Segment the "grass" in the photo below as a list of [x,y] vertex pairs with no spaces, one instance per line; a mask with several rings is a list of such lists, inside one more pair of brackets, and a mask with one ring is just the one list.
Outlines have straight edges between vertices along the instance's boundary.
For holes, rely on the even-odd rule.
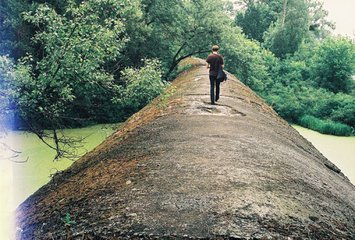
[[69,213],[66,213],[65,217],[61,218],[62,222],[67,226],[71,226],[75,224],[76,224],[75,219],[74,221]]
[[354,129],[351,127],[345,124],[328,120],[323,120],[309,115],[305,115],[300,118],[298,123],[302,126],[319,132],[325,134],[329,134],[339,136],[349,136],[354,135]]
[[157,106],[159,107],[157,108],[163,109],[168,106],[169,100],[171,97],[172,96],[173,96],[176,91],[176,86],[171,86],[163,92],[160,96],[160,102],[158,102]]
[[191,63],[188,63],[187,61],[185,62],[184,62],[178,65],[177,72],[177,74],[179,74],[183,72],[187,71],[194,67],[195,65]]

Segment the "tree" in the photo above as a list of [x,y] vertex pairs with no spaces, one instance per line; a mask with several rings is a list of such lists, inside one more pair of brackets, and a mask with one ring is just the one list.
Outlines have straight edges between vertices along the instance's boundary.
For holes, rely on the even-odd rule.
[[[74,3],[69,6],[63,15],[58,14],[54,9],[46,5],[40,5],[36,11],[29,12],[24,15],[25,20],[42,30],[34,35],[34,44],[39,44],[42,48],[42,58],[36,62],[29,56],[22,59],[15,70],[17,87],[20,89],[17,93],[16,99],[20,113],[27,126],[46,143],[57,151],[57,159],[66,153],[60,148],[60,144],[66,145],[73,143],[64,138],[59,138],[58,129],[62,129],[68,118],[73,118],[72,112],[76,111],[84,114],[74,114],[79,119],[86,115],[90,116],[96,100],[102,98],[101,93],[115,91],[114,79],[112,75],[103,68],[107,61],[117,59],[120,55],[120,51],[127,40],[124,34],[124,24],[121,18],[122,13],[129,8],[129,1],[101,1],[88,0],[78,5]],[[56,145],[51,145],[46,139],[50,135]],[[43,131],[43,127],[51,129],[53,134]],[[79,112],[76,106],[80,106]]]
[[319,39],[323,39],[329,36],[330,36],[330,32],[335,28],[335,24],[327,19],[328,12],[324,9],[323,8],[323,3],[320,1],[308,1],[308,12],[310,21],[309,26],[309,32],[312,38],[312,34],[315,38]]
[[165,73],[165,78],[168,78],[175,69],[180,61],[190,56],[208,53],[212,45],[220,42],[223,27],[230,22],[224,11],[224,3],[211,0],[182,1],[178,0],[167,1],[161,0],[145,0],[142,2],[146,23],[150,27],[151,32],[143,48],[147,48],[148,58],[157,58],[161,60],[163,64],[163,69]]
[[8,57],[0,55],[0,138],[2,138],[4,133],[5,133],[5,129],[10,123],[9,119],[11,115],[10,112],[12,109],[12,104],[11,97],[14,93],[12,84],[13,82],[13,76],[12,74],[14,65],[13,63]]
[[308,6],[307,8],[306,0],[284,0],[283,11],[276,22],[270,26],[269,30],[265,33],[264,37],[265,43],[264,45],[274,53],[278,57],[284,58],[287,54],[291,54],[295,53],[302,42],[306,37],[308,33],[309,23]]
[[250,87],[254,90],[260,93],[264,87],[264,83],[268,78],[267,68],[266,67],[264,57],[266,58],[270,53],[270,52],[261,48],[259,44],[255,41],[247,39],[242,34],[240,29],[232,26],[224,28],[222,33],[223,37],[221,40],[221,52],[225,58],[225,63],[226,67],[231,73],[236,74],[241,81]]
[[245,11],[240,11],[236,16],[235,21],[237,25],[241,27],[248,38],[254,39],[260,42],[263,42],[263,36],[265,31],[267,31],[271,23],[277,20],[278,13],[274,11],[267,3],[263,2],[255,2],[257,3],[251,1]]
[[353,73],[354,75],[355,59],[355,47],[351,40],[346,38],[329,38],[322,42],[318,50],[314,59],[313,73],[313,77],[315,78],[318,85],[335,93],[341,92],[348,93],[352,90],[354,84],[352,78]]
[[1,0],[0,9],[0,55],[8,55],[13,58],[17,59],[24,55],[26,52],[34,50],[29,47],[30,38],[33,36],[32,31],[33,29],[29,27],[29,25],[24,23],[23,19],[21,17],[21,12],[29,10],[30,6],[28,3],[23,0]]
[[122,71],[121,74],[122,81],[125,81],[125,86],[120,93],[120,97],[115,100],[119,102],[126,107],[127,110],[132,114],[140,109],[146,105],[150,102],[162,92],[165,88],[166,84],[162,80],[161,63],[157,60],[150,60],[146,59],[144,62],[144,66],[140,68],[128,68]]
[[[318,38],[318,39],[326,37],[330,33],[330,29],[334,28],[334,25],[326,19],[328,13],[323,9],[323,5],[320,1],[314,0],[301,1],[289,0],[270,0],[266,1],[256,0],[245,0],[238,2],[242,9],[237,13],[235,21],[238,26],[242,27],[243,31],[248,37],[259,41],[260,42],[264,42],[264,34],[268,34],[268,31],[273,30],[277,27],[282,28],[278,25],[286,26],[290,24],[285,24],[291,20],[294,21],[299,21],[300,17],[304,17],[308,16],[308,22],[305,27],[307,33],[306,38]],[[282,23],[275,24],[280,21]],[[291,31],[296,29],[294,27]],[[277,31],[281,31],[279,28]]]

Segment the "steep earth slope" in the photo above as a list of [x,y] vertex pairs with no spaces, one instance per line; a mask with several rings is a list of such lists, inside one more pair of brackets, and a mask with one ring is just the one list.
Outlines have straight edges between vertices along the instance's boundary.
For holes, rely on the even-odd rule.
[[52,181],[26,200],[17,210],[18,239],[181,239],[355,239],[355,188],[339,170],[283,120],[253,92],[229,74],[229,80],[221,85],[221,98],[217,105],[209,105],[209,86],[208,73],[202,60],[189,59],[188,64],[194,64],[193,68],[179,76],[165,93],[128,120],[125,125],[98,147],[80,159],[69,169],[55,176]]

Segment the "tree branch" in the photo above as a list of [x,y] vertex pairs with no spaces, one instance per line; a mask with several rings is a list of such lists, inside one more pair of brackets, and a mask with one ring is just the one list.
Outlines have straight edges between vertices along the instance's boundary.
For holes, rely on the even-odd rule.
[[[209,52],[211,50],[197,50],[199,51],[192,52],[186,55],[182,56],[177,59],[174,59],[171,65],[170,66],[169,70],[165,76],[163,77],[166,79],[168,78],[171,73],[176,67],[179,63],[181,61],[186,58],[187,58],[196,54],[200,54]],[[178,56],[176,55],[175,55],[176,57]]]
[[72,30],[70,34],[69,33],[68,41],[67,41],[65,46],[64,47],[64,51],[62,55],[58,60],[58,62],[59,62],[55,72],[54,73],[52,77],[53,81],[54,80],[62,64],[62,61],[61,60],[63,59],[65,55],[67,50],[68,50],[70,39],[74,33],[77,27],[78,27],[78,23],[77,25],[76,23]]

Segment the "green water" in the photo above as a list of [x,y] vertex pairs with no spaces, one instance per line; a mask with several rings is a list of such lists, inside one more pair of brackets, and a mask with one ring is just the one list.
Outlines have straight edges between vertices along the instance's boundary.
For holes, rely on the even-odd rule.
[[342,137],[322,134],[315,131],[311,130],[295,125],[292,126],[304,137],[309,141],[328,159],[332,162],[348,177],[351,182],[355,185],[355,136],[349,137]]
[[[0,148],[0,189],[1,193],[0,198],[0,239],[7,239],[10,233],[11,219],[12,213],[15,208],[29,196],[50,180],[50,175],[67,168],[74,162],[68,159],[62,159],[58,161],[53,161],[55,155],[55,151],[46,146],[38,137],[31,133],[20,131],[9,131],[4,139],[0,139],[1,143]],[[111,134],[118,125],[97,125],[90,127],[75,129],[68,129],[63,132],[68,136],[72,136],[85,138],[82,145],[76,154],[82,155],[91,150]],[[21,153],[15,153],[8,148],[15,150]],[[4,147],[4,143],[9,147]],[[19,155],[16,157],[13,155]]]

